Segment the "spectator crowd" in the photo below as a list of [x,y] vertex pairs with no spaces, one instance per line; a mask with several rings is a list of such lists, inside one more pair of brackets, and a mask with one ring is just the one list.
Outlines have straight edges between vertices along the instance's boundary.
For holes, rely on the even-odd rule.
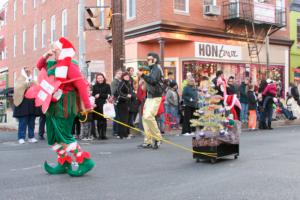
[[[235,117],[251,130],[260,129],[272,129],[272,121],[281,118],[285,118],[289,120],[300,118],[300,105],[299,92],[297,86],[291,83],[284,99],[281,88],[276,81],[270,79],[262,80],[258,85],[254,85],[249,78],[245,78],[239,86],[233,76],[225,77],[222,71],[217,71],[215,77],[212,81],[207,77],[203,76],[201,82],[197,84],[190,71],[186,75],[186,80],[183,80],[180,91],[173,73],[169,71],[164,80],[162,77],[162,96],[156,117],[155,118],[156,122],[161,134],[173,130],[181,130],[182,135],[194,135],[195,129],[190,126],[190,121],[194,116],[195,110],[202,107],[205,101],[207,89],[212,84],[216,91],[216,94],[224,97],[220,104],[231,108],[234,107]],[[147,96],[147,89],[153,90],[149,85],[150,80],[146,80],[143,76],[135,76],[134,68],[130,67],[124,72],[118,69],[110,85],[104,74],[100,73],[97,74],[89,89],[90,101],[93,106],[95,111],[102,113],[104,105],[108,103],[113,105],[116,120],[134,127],[144,130],[142,117]],[[43,141],[45,130],[45,116],[40,109],[34,107],[34,100],[27,99],[24,96],[25,91],[32,83],[32,79],[31,72],[28,68],[24,68],[15,88],[14,99],[14,116],[19,120],[18,135],[18,140],[20,144],[25,143],[26,133],[28,128],[28,142],[34,143],[38,141],[34,136],[34,122],[36,117],[40,117],[39,139]],[[89,113],[85,122],[81,123],[83,116],[78,115],[75,120],[73,126],[73,133],[77,139],[88,140],[107,140],[107,119],[94,113]],[[134,136],[129,128],[120,124],[113,122],[113,136],[120,139],[129,139]],[[231,100],[232,107],[228,106],[229,99],[228,96],[232,96]]]

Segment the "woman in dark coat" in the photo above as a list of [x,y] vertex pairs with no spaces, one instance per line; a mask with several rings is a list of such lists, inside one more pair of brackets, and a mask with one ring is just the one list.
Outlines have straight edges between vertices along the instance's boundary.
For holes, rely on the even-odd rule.
[[[103,106],[106,102],[107,99],[110,94],[111,96],[111,91],[110,86],[106,83],[106,79],[104,75],[101,73],[99,73],[96,77],[96,82],[94,86],[93,87],[92,96],[96,97],[95,98],[95,102],[96,106],[95,111],[102,113],[103,113]],[[98,135],[99,135],[98,139],[103,139],[103,140],[107,139],[106,134],[107,124],[107,120],[101,116],[95,114],[94,117],[95,120],[97,120],[97,125]]]
[[[118,118],[117,120],[126,124],[128,124],[129,120],[129,105],[131,97],[132,97],[131,92],[130,80],[130,76],[128,72],[124,72],[122,75],[122,80],[119,85],[118,87],[116,97],[117,95],[117,103],[116,108],[117,106],[117,113]],[[119,139],[127,138],[129,134],[129,128],[119,124],[118,127],[118,136],[121,138]]]
[[193,114],[196,110],[198,106],[198,91],[196,87],[195,86],[195,81],[194,79],[190,79],[188,85],[186,86],[185,87],[182,94],[182,98],[184,103],[184,119],[183,123],[182,134],[187,135],[192,135],[195,130],[195,128],[190,126],[190,120],[196,117]]
[[28,142],[32,143],[36,143],[37,141],[34,136],[35,118],[39,113],[38,112],[38,108],[35,107],[35,103],[33,99],[28,99],[24,97],[25,93],[32,83],[32,80],[31,71],[29,68],[26,68],[22,69],[21,74],[18,78],[14,90],[14,103],[15,109],[14,107],[13,117],[17,118],[19,123],[18,128],[18,140],[19,144],[24,144],[26,135],[27,128],[28,126]]

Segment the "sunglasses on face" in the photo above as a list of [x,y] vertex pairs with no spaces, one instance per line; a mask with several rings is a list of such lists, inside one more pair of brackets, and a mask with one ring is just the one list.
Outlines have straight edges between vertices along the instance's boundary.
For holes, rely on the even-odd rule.
[[152,58],[147,58],[147,61],[152,61],[154,59]]

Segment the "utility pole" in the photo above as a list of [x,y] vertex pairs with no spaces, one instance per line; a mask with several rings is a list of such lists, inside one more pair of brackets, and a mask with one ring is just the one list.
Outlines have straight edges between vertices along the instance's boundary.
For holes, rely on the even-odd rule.
[[85,32],[84,28],[85,20],[85,0],[80,0],[79,4],[80,8],[80,14],[79,21],[80,19],[79,26],[79,63],[80,71],[81,71],[86,79],[88,78],[88,71],[87,66],[85,60],[86,51],[85,46]]
[[123,5],[122,0],[113,0],[111,1],[112,13],[112,38],[113,58],[113,73],[115,73],[117,69],[122,69],[122,71],[125,71],[124,62],[125,57],[124,42],[124,31],[123,10]]
[[269,56],[270,52],[269,39],[269,33],[266,37],[265,41],[266,45],[266,60],[267,74],[268,78],[270,73],[269,71],[270,61],[269,57],[271,56]]

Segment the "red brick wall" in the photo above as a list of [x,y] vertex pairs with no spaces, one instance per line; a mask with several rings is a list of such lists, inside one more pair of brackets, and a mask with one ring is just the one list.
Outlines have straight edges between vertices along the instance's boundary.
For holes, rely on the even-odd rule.
[[[56,5],[53,0],[46,0],[43,4],[42,1],[38,1],[36,8],[33,8],[33,4],[32,1],[27,1],[26,11],[26,15],[22,15],[22,1],[18,1],[16,21],[13,20],[13,1],[9,1],[7,23],[7,32],[9,33],[7,37],[9,72],[9,85],[13,87],[13,73],[16,72],[19,74],[21,67],[28,66],[34,67],[38,58],[45,52],[50,45],[50,34],[51,16],[56,15],[56,33],[57,39],[61,34],[61,19],[62,11],[66,8],[68,13],[67,20],[67,38],[72,41],[76,49],[78,50],[78,38],[77,34],[78,30],[77,18],[78,0],[69,0],[59,1],[59,5]],[[104,60],[106,68],[106,72],[109,81],[111,78],[111,59],[110,54],[111,48],[104,38],[107,32],[96,31],[86,32],[86,60]],[[41,24],[43,19],[46,19],[46,48],[41,48]],[[34,24],[37,24],[37,49],[33,51],[33,28]],[[25,28],[26,32],[26,54],[22,55],[22,33]],[[13,57],[13,38],[15,33],[17,37],[17,44],[16,57]],[[86,0],[86,6],[96,6],[96,1],[94,0]],[[76,59],[78,59],[77,55]]]

